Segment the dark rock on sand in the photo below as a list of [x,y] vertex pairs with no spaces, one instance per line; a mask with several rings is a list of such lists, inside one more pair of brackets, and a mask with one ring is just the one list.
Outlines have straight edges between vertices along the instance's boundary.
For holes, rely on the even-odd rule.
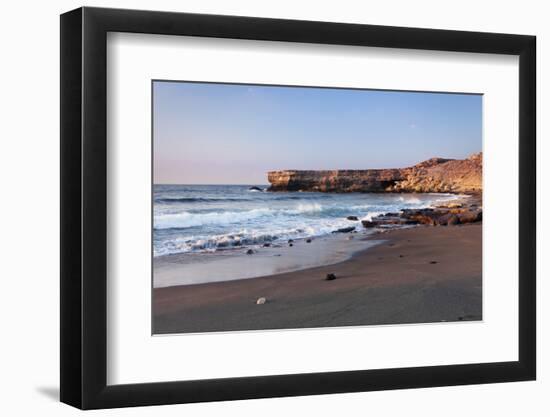
[[293,247],[293,243],[289,243],[289,247]]
[[365,228],[382,227],[387,227],[405,225],[412,225],[420,223],[416,220],[402,217],[398,214],[394,216],[393,213],[388,213],[388,214],[375,217],[371,221],[363,220],[362,223]]
[[311,243],[312,241],[311,237],[310,239],[309,237],[307,240],[306,238],[306,243]]
[[404,209],[398,216],[382,215],[372,218],[371,221],[364,220],[362,223],[365,228],[382,227],[389,227],[397,225],[412,225],[417,224],[437,226],[450,226],[467,223],[474,223],[482,220],[482,210],[479,208],[466,208],[461,204],[450,204],[447,206],[441,206],[437,208],[411,209]]
[[255,253],[254,252],[252,249],[248,249],[246,252],[247,255],[251,255]]
[[352,221],[357,221],[359,220],[357,216],[347,216],[347,218],[345,219]]
[[346,228],[341,228],[334,231],[331,233],[349,233],[354,231],[355,229],[355,227],[344,227]]
[[327,273],[325,280],[329,281],[333,280],[337,279],[336,278],[335,274],[331,273],[329,273],[328,275]]
[[460,221],[457,215],[453,214],[448,218],[447,225],[456,225],[460,223]]
[[437,225],[438,223],[437,219],[442,213],[435,212],[433,208],[427,208],[425,209],[420,209],[416,210],[412,209],[407,209],[403,210],[401,214],[401,218],[412,220],[420,224],[431,225]]
[[414,219],[404,218],[399,216],[390,216],[387,215],[383,216],[379,216],[373,219],[373,221],[379,225],[405,225],[418,224],[418,222]]
[[482,220],[482,211],[480,210],[471,210],[460,213],[458,213],[458,217],[461,223],[472,223],[477,222]]
[[268,242],[265,243],[261,246],[266,247],[270,247],[271,245],[271,243],[266,243]]
[[452,220],[450,219],[454,216],[458,221],[458,219],[455,214],[448,213],[438,217],[435,219],[438,225],[447,226],[450,222],[452,225]]

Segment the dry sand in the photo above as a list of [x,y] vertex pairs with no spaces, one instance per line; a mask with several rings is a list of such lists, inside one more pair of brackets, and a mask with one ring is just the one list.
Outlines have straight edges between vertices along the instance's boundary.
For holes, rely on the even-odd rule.
[[[213,283],[157,288],[153,290],[153,334],[247,330],[309,328],[344,326],[482,320],[482,224],[458,226],[424,227],[397,230],[374,236],[369,239],[386,239],[384,243],[358,253],[348,260],[335,264],[264,277]],[[337,278],[331,281],[324,280],[328,273],[334,273]],[[259,297],[266,297],[266,304],[256,305]]]

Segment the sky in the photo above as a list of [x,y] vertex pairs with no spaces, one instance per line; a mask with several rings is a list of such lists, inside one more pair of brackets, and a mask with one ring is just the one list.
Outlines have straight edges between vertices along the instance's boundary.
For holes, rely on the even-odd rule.
[[410,166],[432,157],[463,158],[482,150],[482,96],[478,95],[322,88],[153,81],[153,96],[154,183],[162,184],[267,184],[267,171],[289,169],[345,169],[396,168]]

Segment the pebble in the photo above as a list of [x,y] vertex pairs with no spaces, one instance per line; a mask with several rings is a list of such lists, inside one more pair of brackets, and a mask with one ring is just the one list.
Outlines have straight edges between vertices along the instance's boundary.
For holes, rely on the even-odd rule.
[[328,274],[327,274],[325,279],[330,281],[331,280],[335,280],[336,278],[335,274],[331,273],[330,273]]
[[266,303],[266,301],[267,301],[265,297],[260,297],[256,302],[257,305],[261,305]]
[[255,253],[254,252],[252,249],[248,249],[246,252],[247,255],[251,255]]

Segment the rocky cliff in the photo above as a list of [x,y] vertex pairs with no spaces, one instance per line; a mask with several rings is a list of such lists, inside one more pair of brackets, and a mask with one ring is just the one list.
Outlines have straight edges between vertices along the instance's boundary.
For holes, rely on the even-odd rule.
[[394,169],[338,170],[312,171],[302,170],[294,170],[272,171],[268,172],[269,191],[309,191],[332,192],[439,192],[462,193],[474,193],[482,191],[482,153],[477,153],[464,160],[433,158],[410,167]]

